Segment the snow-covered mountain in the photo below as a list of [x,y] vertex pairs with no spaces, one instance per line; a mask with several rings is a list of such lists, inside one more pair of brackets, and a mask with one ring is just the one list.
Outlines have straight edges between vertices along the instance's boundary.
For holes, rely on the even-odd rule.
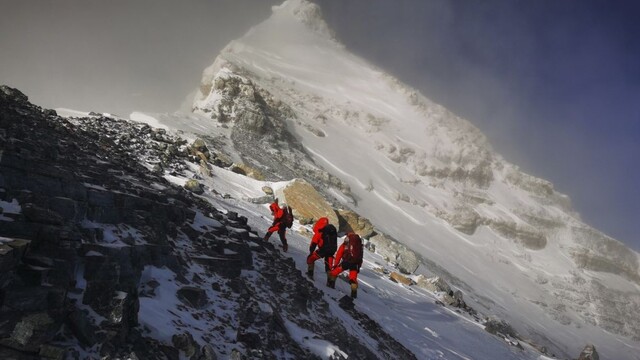
[[226,47],[204,73],[192,110],[213,120],[206,131],[229,130],[230,145],[244,162],[258,169],[270,179],[286,180],[294,176],[306,177],[315,184],[324,183],[325,195],[371,221],[379,231],[414,250],[423,260],[416,273],[443,275],[462,289],[478,308],[507,319],[519,332],[563,355],[574,354],[587,342],[593,343],[610,358],[637,358],[640,348],[640,278],[638,253],[582,222],[566,196],[555,191],[550,182],[528,175],[493,151],[480,130],[353,54],[334,38],[316,5],[303,0],[289,0],[274,8],[272,16]]
[[[205,72],[189,114],[130,114],[130,119],[66,109],[42,110],[16,89],[0,87],[0,358],[202,359],[526,359],[573,358],[589,343],[606,359],[640,359],[640,291],[639,254],[581,222],[566,196],[556,192],[550,182],[527,175],[495,153],[478,129],[346,50],[332,35],[317,6],[305,0],[288,0],[273,9],[272,16],[226,47]],[[321,212],[343,229],[350,227],[369,238],[360,280],[360,294],[353,308],[339,300],[350,290],[347,281],[338,281],[334,290],[326,287],[323,273],[310,280],[303,276],[313,220]],[[271,222],[268,204],[276,196],[293,205],[297,220],[288,234],[289,252],[260,239]],[[595,349],[586,347],[581,360]]]

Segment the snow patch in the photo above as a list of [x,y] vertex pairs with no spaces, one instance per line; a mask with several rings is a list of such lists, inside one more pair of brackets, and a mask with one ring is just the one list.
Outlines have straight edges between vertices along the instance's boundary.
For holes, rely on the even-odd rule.
[[305,329],[298,326],[294,323],[288,320],[285,320],[285,326],[290,336],[302,346],[323,359],[330,360],[334,355],[338,354],[347,359],[348,355],[342,351],[336,346],[330,342],[317,337],[317,335]]
[[159,128],[167,130],[171,129],[154,117],[143,113],[141,112],[134,112],[129,115],[129,119],[137,122],[144,123],[154,128]]

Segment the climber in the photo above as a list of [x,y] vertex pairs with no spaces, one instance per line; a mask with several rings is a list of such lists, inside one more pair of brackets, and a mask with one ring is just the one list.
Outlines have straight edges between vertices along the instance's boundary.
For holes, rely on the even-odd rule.
[[269,207],[273,216],[273,222],[271,228],[270,226],[263,238],[264,241],[268,241],[268,240],[273,232],[277,232],[282,243],[282,247],[284,252],[288,252],[288,246],[286,238],[286,231],[287,227],[284,221],[287,217],[287,209],[290,209],[284,203],[282,209],[278,203],[277,197],[275,200]]
[[357,291],[358,285],[357,276],[361,267],[363,259],[363,245],[360,236],[350,231],[346,236],[343,242],[338,249],[336,255],[333,269],[329,272],[328,286],[335,289],[335,280],[340,273],[345,270],[349,270],[349,279],[351,290],[351,298],[357,298]]
[[[334,225],[329,224],[328,218],[322,216],[315,224],[313,228],[314,235],[313,235],[309,249],[309,255],[307,258],[308,269],[307,274],[310,278],[313,278],[315,261],[324,257],[325,271],[328,274],[333,265],[333,257],[337,248],[337,231]],[[329,278],[327,278],[327,286],[331,285],[330,284]]]

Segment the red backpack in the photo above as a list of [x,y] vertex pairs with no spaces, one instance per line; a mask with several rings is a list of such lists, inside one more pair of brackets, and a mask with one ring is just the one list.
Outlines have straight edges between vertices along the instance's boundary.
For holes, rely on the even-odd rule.
[[294,218],[292,208],[289,206],[287,206],[283,208],[283,223],[287,228],[291,228],[292,227]]
[[347,236],[347,240],[345,243],[343,257],[344,261],[357,264],[361,263],[363,256],[363,245],[362,240],[359,235],[350,232]]

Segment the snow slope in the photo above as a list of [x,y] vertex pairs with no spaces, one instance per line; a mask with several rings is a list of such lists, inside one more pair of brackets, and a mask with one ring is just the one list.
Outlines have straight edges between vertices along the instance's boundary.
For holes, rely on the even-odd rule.
[[[226,110],[232,119],[241,109],[224,109],[225,95],[218,89],[231,76],[264,90],[293,110],[294,115],[286,119],[288,127],[316,163],[349,185],[354,202],[343,204],[368,219],[378,228],[419,253],[429,265],[418,268],[420,273],[442,272],[465,293],[465,298],[484,311],[508,319],[517,330],[565,357],[577,354],[586,343],[593,343],[606,358],[637,359],[640,352],[640,290],[639,255],[581,222],[566,196],[557,193],[549,182],[529,176],[496,154],[478,129],[348,51],[332,37],[316,6],[302,0],[289,0],[274,9],[272,17],[251,29],[244,37],[230,43],[205,72],[193,105],[194,113],[208,117]],[[453,328],[436,326],[450,321],[463,322],[454,316],[419,306],[426,295],[367,279],[365,269],[362,279],[370,284],[371,296],[363,296],[362,306],[397,334],[420,333],[414,348],[426,348],[425,358],[436,357],[431,346],[453,330],[458,337],[468,325]],[[227,130],[216,120],[206,123],[201,119],[187,131],[216,136]],[[456,341],[435,344],[449,358],[451,351],[461,351],[460,358],[492,358],[458,346]],[[159,119],[170,128],[187,126],[178,117]],[[380,308],[393,309],[393,316],[383,317]],[[293,238],[304,251],[306,240]],[[465,341],[477,341],[476,332]]]
[[[451,309],[435,304],[438,295],[416,287],[409,287],[394,282],[373,269],[382,267],[393,270],[379,255],[367,252],[359,277],[360,285],[360,295],[356,302],[356,308],[378,322],[386,332],[392,335],[420,359],[537,359],[540,354],[524,343],[525,351],[509,346],[498,338],[486,332],[483,325],[467,316],[457,313]],[[257,229],[266,229],[272,224],[268,204],[252,204],[246,200],[262,195],[262,186],[271,186],[274,190],[286,186],[289,182],[263,182],[220,168],[212,168],[212,176],[201,180],[204,185],[226,197],[207,191],[203,196],[220,209],[237,212],[247,217],[249,225]],[[358,322],[338,306],[337,299],[350,292],[349,283],[337,280],[336,289],[330,289],[325,286],[326,279],[319,269],[313,281],[317,288],[322,289],[336,320],[347,324],[347,328],[358,329]],[[332,344],[291,323],[287,323],[288,330],[300,344],[325,359],[335,352],[342,352]],[[301,227],[306,227],[307,231],[311,231],[311,225],[302,226],[296,222],[288,234],[289,252],[281,255],[294,259],[297,269],[306,270],[306,260],[310,239],[300,234]],[[362,333],[357,333],[372,349],[376,349],[375,340]],[[157,306],[150,304],[149,311],[153,312]],[[271,242],[278,243],[277,237],[273,237]],[[181,183],[181,179],[172,179],[177,183]],[[149,319],[155,318],[150,314]]]
[[[381,266],[393,270],[379,255],[366,252],[364,265],[359,275],[360,287],[360,295],[356,301],[356,308],[378,322],[382,327],[416,355],[418,359],[536,359],[539,355],[529,347],[524,351],[508,346],[499,339],[484,331],[483,325],[450,309],[435,304],[437,295],[416,287],[408,287],[394,282],[373,269]],[[229,194],[238,200],[228,200],[216,198],[209,198],[220,207],[232,211],[242,211],[249,217],[249,224],[259,229],[266,229],[272,224],[267,205],[249,205],[243,199],[256,196],[264,185],[272,186],[274,190],[287,184],[285,183],[264,183],[236,174],[224,169],[214,169],[214,180],[207,183]],[[340,308],[335,300],[350,292],[349,284],[344,281],[338,281],[335,290],[325,287],[326,278],[319,268],[314,279],[315,287],[324,290],[325,298],[330,301],[337,321],[350,323],[355,321]],[[298,270],[305,270],[310,238],[298,234],[302,226],[296,223],[288,233],[289,252],[283,256],[294,258]],[[307,230],[311,231],[311,225],[306,225]],[[274,237],[271,242],[279,243]],[[316,267],[321,268],[319,262]]]

